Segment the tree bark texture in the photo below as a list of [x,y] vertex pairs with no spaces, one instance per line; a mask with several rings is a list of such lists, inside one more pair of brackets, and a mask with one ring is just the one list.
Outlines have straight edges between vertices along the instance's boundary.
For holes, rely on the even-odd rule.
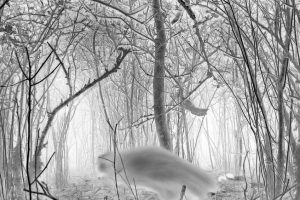
[[165,72],[164,65],[166,46],[166,38],[164,24],[165,18],[162,13],[160,7],[160,0],[153,0],[153,10],[155,23],[156,31],[157,36],[155,40],[155,58],[154,73],[153,84],[154,106],[154,113],[157,133],[159,138],[160,145],[165,148],[171,150],[172,148],[169,131],[166,120],[166,115],[164,103],[165,103],[164,94],[164,78]]
[[300,181],[300,142],[298,141],[295,148],[294,156],[296,167],[294,168],[296,168],[295,172],[296,176],[296,184],[297,182],[296,189],[296,194],[295,199],[299,200],[300,198],[300,183],[299,185]]
[[285,149],[284,146],[284,135],[285,131],[284,116],[284,91],[286,84],[286,80],[288,69],[289,64],[289,60],[285,52],[289,52],[290,44],[291,44],[292,24],[293,22],[290,10],[290,8],[288,8],[284,10],[285,19],[287,23],[285,31],[286,31],[285,42],[283,54],[284,55],[281,70],[279,75],[278,86],[278,116],[279,120],[278,125],[278,145],[277,166],[276,188],[276,195],[280,195],[283,191],[284,177],[284,165],[285,161],[284,154]]

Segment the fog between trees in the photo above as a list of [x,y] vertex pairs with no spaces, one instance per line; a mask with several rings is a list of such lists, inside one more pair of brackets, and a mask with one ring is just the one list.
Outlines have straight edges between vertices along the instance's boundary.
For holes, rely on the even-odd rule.
[[0,139],[0,199],[37,199],[37,193],[46,198],[57,198],[52,189],[67,187],[75,177],[85,177],[96,176],[95,160],[98,155],[117,147],[121,150],[142,146],[161,146],[179,156],[218,175],[229,173],[244,180],[243,186],[245,197],[253,192],[249,189],[251,182],[261,186],[262,194],[253,194],[263,199],[293,198],[300,199],[300,183],[299,74],[300,69],[299,38],[300,5],[296,0],[274,1],[263,0],[255,1],[224,0],[216,1],[187,0],[169,1],[150,0],[74,1],[9,1],[1,0],[0,40]]

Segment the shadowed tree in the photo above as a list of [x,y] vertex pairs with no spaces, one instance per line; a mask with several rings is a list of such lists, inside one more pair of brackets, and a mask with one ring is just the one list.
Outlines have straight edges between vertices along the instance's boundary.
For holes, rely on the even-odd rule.
[[153,0],[153,12],[155,21],[156,33],[157,35],[155,41],[155,56],[154,73],[153,84],[154,112],[156,127],[157,132],[161,146],[167,149],[172,150],[172,146],[169,132],[166,119],[165,105],[164,90],[165,63],[166,39],[165,29],[164,24],[165,18],[160,8],[161,8],[160,0]]

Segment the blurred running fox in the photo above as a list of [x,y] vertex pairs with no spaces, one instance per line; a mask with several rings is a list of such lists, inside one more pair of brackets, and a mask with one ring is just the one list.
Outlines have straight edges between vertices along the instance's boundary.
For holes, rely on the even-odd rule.
[[[158,147],[144,147],[117,153],[106,153],[98,157],[98,166],[100,173],[102,173],[106,176],[113,178],[117,173],[119,181],[120,178],[127,184],[141,186],[145,187],[157,193],[161,200],[179,200],[183,184],[186,188],[185,195],[187,200],[198,200],[207,197],[207,192],[213,192],[217,189],[216,182],[208,173],[196,167],[168,151]],[[115,169],[113,166],[115,156]]]

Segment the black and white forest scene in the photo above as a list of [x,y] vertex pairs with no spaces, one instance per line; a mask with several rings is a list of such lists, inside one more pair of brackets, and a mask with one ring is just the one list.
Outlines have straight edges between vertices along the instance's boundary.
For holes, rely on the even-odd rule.
[[300,0],[0,0],[0,200],[300,200]]

